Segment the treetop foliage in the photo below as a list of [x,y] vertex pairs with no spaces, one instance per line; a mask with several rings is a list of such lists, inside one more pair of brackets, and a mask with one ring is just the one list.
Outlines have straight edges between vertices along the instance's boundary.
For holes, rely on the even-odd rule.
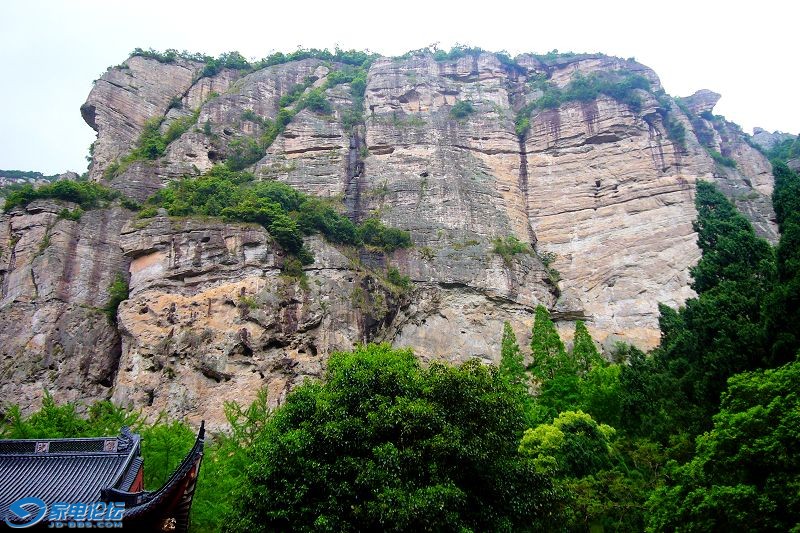
[[58,177],[58,175],[44,175],[42,172],[35,171],[7,170],[0,170],[0,177],[13,178],[37,179],[52,180]]
[[553,469],[571,477],[581,477],[611,466],[610,456],[611,450],[610,443],[616,432],[611,426],[599,424],[589,415],[581,411],[563,411],[549,424],[542,424],[534,428],[526,430],[519,447],[520,453],[526,456],[533,457],[537,460],[537,467],[542,470]]
[[771,246],[763,239],[757,237],[750,223],[715,186],[707,182],[699,181],[697,187],[696,205],[698,210],[698,217],[693,226],[698,235],[698,245],[704,254],[698,264],[690,270],[693,280],[692,288],[699,293],[707,291],[724,281],[758,283],[756,289],[760,291],[770,290],[775,278],[775,257]]
[[294,389],[253,447],[253,457],[258,459],[248,471],[246,483],[237,498],[237,512],[226,524],[226,531],[256,531],[293,529],[356,530],[533,530],[548,525],[559,498],[547,473],[536,472],[532,461],[516,454],[523,426],[523,409],[499,373],[474,361],[456,367],[435,363],[424,369],[408,350],[392,350],[385,344],[332,355],[325,379],[319,383],[308,383]]
[[575,325],[575,332],[573,344],[574,344],[572,356],[578,373],[584,375],[590,371],[592,367],[602,366],[602,359],[592,338],[586,327],[584,322],[579,320]]
[[530,368],[533,377],[541,381],[547,379],[553,379],[557,374],[562,373],[574,374],[574,364],[570,359],[546,308],[539,304],[536,308],[530,349],[531,347],[532,364]]
[[161,52],[152,49],[144,50],[137,47],[130,55],[154,59],[162,63],[173,63],[179,59],[206,63],[201,76],[213,76],[224,68],[248,71],[253,71],[267,67],[310,58],[356,66],[368,66],[378,55],[368,51],[344,50],[336,47],[333,52],[326,49],[299,49],[290,53],[276,52],[256,61],[249,61],[237,51],[226,52],[215,58],[207,54],[182,51],[171,49]]
[[797,489],[800,472],[800,450],[797,445],[800,440],[800,362],[795,361],[777,369],[742,373],[730,378],[727,391],[723,394],[719,413],[714,416],[713,429],[697,438],[694,458],[683,466],[675,467],[669,476],[667,485],[655,491],[648,502],[649,514],[648,530],[657,531],[681,529],[699,531],[738,529],[745,523],[749,529],[764,531],[788,531],[800,526],[800,493]]

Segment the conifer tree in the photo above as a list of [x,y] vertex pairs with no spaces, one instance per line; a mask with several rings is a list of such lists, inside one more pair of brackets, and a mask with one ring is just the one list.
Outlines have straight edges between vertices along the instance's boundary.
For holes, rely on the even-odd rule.
[[590,371],[593,367],[601,366],[603,361],[594,343],[594,342],[583,321],[577,321],[575,325],[575,330],[573,352],[572,357],[579,373],[584,375]]
[[778,365],[794,360],[800,345],[800,176],[794,172],[783,162],[773,161],[773,173],[775,177],[775,187],[773,195],[773,204],[781,237],[777,249],[777,267],[779,282],[770,296],[766,306],[766,331],[772,348],[767,362],[771,365]]
[[530,370],[533,376],[540,381],[551,379],[562,373],[575,373],[574,364],[567,355],[563,344],[546,308],[542,305],[538,305],[535,312],[535,319],[532,332],[531,347],[531,352],[533,360]]
[[501,346],[501,359],[499,368],[501,376],[513,385],[523,385],[527,388],[527,378],[523,355],[518,344],[516,337],[510,323],[506,321],[504,324]]

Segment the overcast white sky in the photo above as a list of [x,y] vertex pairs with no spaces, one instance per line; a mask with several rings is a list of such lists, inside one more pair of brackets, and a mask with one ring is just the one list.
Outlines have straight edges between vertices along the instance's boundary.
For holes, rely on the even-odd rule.
[[392,56],[437,42],[444,49],[457,42],[514,53],[559,51],[600,52],[636,59],[657,71],[668,93],[682,97],[704,87],[724,95],[714,112],[741,124],[748,133],[755,126],[795,133],[800,132],[799,78],[797,33],[800,5],[787,0],[750,2],[674,1],[561,1],[549,2],[486,0],[482,2],[414,0],[392,1],[284,1],[197,0],[188,2],[164,0],[0,0],[0,169],[39,170],[49,174],[69,169],[82,172],[94,132],[82,121],[79,110],[96,78],[110,65],[121,63],[134,47],[199,51],[215,55],[237,49],[247,57],[260,58],[276,50],[289,51],[302,47],[368,49]]

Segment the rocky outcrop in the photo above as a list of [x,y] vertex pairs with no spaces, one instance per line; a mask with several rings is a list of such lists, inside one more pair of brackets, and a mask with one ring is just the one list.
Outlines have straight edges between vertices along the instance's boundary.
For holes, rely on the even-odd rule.
[[683,102],[690,113],[695,115],[710,114],[722,96],[722,95],[706,89],[702,89],[689,96],[682,99]]
[[127,263],[119,247],[120,230],[131,213],[119,207],[85,212],[79,221],[65,220],[58,215],[62,210],[77,207],[68,203],[39,200],[31,203],[25,209],[17,208],[0,217],[0,347],[0,394],[27,409],[38,404],[45,389],[58,392],[58,397],[67,400],[91,400],[109,397],[120,353],[119,334],[109,321],[104,310],[108,302],[108,288],[117,275],[127,276]]
[[81,108],[82,117],[99,135],[93,147],[90,175],[91,179],[99,179],[109,164],[127,154],[135,143],[148,120],[164,116],[174,100],[187,92],[204,65],[179,59],[169,63],[163,63],[151,58],[133,56],[117,67],[110,68],[96,81],[88,99]]
[[[705,165],[710,165],[709,180],[714,182],[736,205],[740,211],[748,217],[759,235],[774,243],[778,240],[778,232],[771,200],[773,185],[773,178],[769,161],[752,143],[737,124],[727,121],[724,117],[713,115],[711,104],[718,100],[717,95],[707,96],[701,91],[680,101],[685,110],[694,138],[689,143],[696,146],[697,154],[705,160]],[[713,161],[714,153],[728,159],[720,163]],[[693,113],[691,109],[700,110],[700,114]]]
[[769,150],[778,144],[788,139],[794,138],[797,136],[779,131],[771,132],[759,127],[755,127],[753,130],[753,134],[751,138],[754,143],[765,150]]
[[[202,174],[243,147],[257,147],[259,160],[247,167],[260,179],[281,180],[306,193],[329,198],[356,222],[372,216],[410,232],[415,247],[388,255],[333,246],[318,238],[308,239],[317,261],[306,267],[303,281],[281,275],[284,255],[261,226],[157,217],[134,221],[121,207],[87,212],[78,224],[57,218],[60,206],[35,203],[6,217],[0,235],[3,246],[3,313],[13,340],[0,341],[5,364],[4,392],[22,394],[32,402],[41,386],[71,391],[69,398],[105,397],[112,391],[117,402],[220,423],[224,400],[248,401],[264,386],[273,405],[304,377],[319,375],[330,352],[375,339],[412,347],[422,359],[497,361],[503,321],[510,321],[523,345],[527,342],[536,304],[548,306],[567,340],[577,319],[585,320],[596,339],[608,346],[621,339],[647,349],[658,343],[657,303],[678,307],[692,295],[688,270],[700,256],[693,229],[695,184],[699,179],[715,181],[769,240],[777,237],[769,196],[773,188],[769,164],[736,125],[711,114],[719,95],[705,90],[678,102],[663,94],[657,74],[637,62],[600,55],[521,56],[512,64],[489,52],[441,62],[421,52],[403,59],[377,58],[368,69],[363,104],[347,84],[327,84],[330,74],[349,66],[311,59],[270,66],[247,74],[226,69],[202,78],[202,64],[178,59],[169,64],[134,56],[99,79],[81,111],[98,134],[90,178],[102,181],[103,170],[132,151],[146,121],[160,120],[162,134],[177,120],[194,122],[154,161],[134,161],[108,184],[139,202],[181,176]],[[524,132],[515,123],[519,112],[542,95],[543,80],[564,89],[576,75],[620,71],[645,77],[651,88],[635,92],[641,105],[631,105],[602,94],[590,101],[568,101],[556,108],[534,110]],[[300,110],[267,148],[261,143],[289,93],[323,88],[331,113]],[[119,336],[100,313],[113,271],[129,272],[131,293],[118,312]],[[81,348],[50,349],[47,363],[15,364],[17,355],[59,343],[82,327]],[[495,244],[512,236],[531,246],[521,253],[499,255]],[[385,273],[390,265],[411,278],[408,290],[391,284]],[[60,365],[87,379],[56,382]],[[38,257],[35,243],[50,235],[50,243]]]
[[[485,250],[476,247],[448,265],[448,272],[441,272],[415,252],[400,251],[390,258],[352,249],[337,249],[316,238],[307,242],[317,260],[305,269],[305,281],[280,275],[284,255],[261,226],[162,218],[132,222],[122,230],[121,246],[130,263],[131,296],[119,309],[119,327],[122,337],[122,354],[114,392],[115,402],[148,407],[148,411],[208,420],[213,427],[223,420],[224,401],[240,401],[265,386],[272,405],[279,403],[291,386],[310,376],[319,376],[330,353],[351,348],[355,343],[384,340],[415,347],[420,357],[462,360],[477,356],[494,361],[504,319],[513,321],[523,338],[532,309],[515,301],[521,296],[512,283],[498,283],[491,278],[507,274],[501,259],[491,260],[486,279],[475,279],[470,287],[468,276],[483,261]],[[535,302],[542,272],[528,259],[514,269],[526,301]],[[411,271],[418,282],[411,291],[395,287],[384,279],[387,261]],[[425,280],[448,279],[447,284]]]

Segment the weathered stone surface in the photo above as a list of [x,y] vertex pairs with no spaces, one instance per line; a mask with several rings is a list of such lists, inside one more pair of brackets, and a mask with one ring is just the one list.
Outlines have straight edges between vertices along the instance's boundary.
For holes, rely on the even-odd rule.
[[567,104],[559,110],[543,112],[534,118],[526,144],[529,179],[528,210],[542,250],[556,255],[553,265],[561,274],[562,300],[559,310],[586,317],[591,332],[601,341],[609,335],[645,346],[653,346],[658,342],[657,305],[660,301],[675,308],[693,294],[689,287],[688,268],[700,258],[691,224],[696,215],[693,203],[694,184],[698,176],[681,164],[674,146],[663,134],[655,112],[645,107],[643,114],[651,119],[651,124],[612,99],[603,97],[590,104]]
[[117,275],[127,275],[127,261],[123,258],[118,242],[121,228],[131,213],[118,207],[85,212],[78,222],[60,219],[57,214],[63,209],[76,207],[70,203],[39,200],[0,217],[0,240],[3,244],[0,271],[0,391],[4,399],[19,404],[26,410],[38,405],[44,390],[53,391],[60,399],[88,401],[109,396],[119,357],[119,335],[102,310],[108,302],[108,287]]
[[706,89],[701,89],[693,94],[682,99],[687,108],[695,115],[700,115],[704,113],[711,113],[714,107],[722,97],[722,95]]
[[[693,135],[689,138],[690,152],[694,152],[696,161],[693,166],[702,166],[710,170],[709,181],[713,181],[737,206],[750,220],[758,234],[772,242],[777,242],[778,233],[771,201],[773,182],[770,163],[762,153],[751,145],[739,126],[726,120],[722,117],[710,115],[710,111],[701,115],[690,113],[687,117]],[[736,162],[735,168],[715,162],[711,155],[713,151]]]
[[759,127],[753,127],[753,134],[751,138],[754,143],[765,150],[769,150],[777,144],[791,138],[797,137],[794,135],[778,131],[771,132]]
[[152,118],[164,116],[174,98],[182,96],[190,87],[202,68],[200,63],[178,60],[172,63],[165,63],[135,55],[117,67],[111,68],[97,80],[86,102],[80,109],[86,122],[99,133],[94,147],[90,178],[99,179],[108,165],[128,153],[141,133],[146,121]]
[[122,247],[131,262],[131,297],[120,308],[119,318],[122,337],[122,357],[113,398],[121,403],[148,407],[148,412],[165,411],[173,415],[209,420],[213,427],[223,421],[223,400],[249,401],[260,388],[266,387],[273,405],[281,400],[291,385],[302,381],[306,376],[319,376],[329,352],[350,348],[356,343],[379,337],[404,300],[388,286],[341,252],[314,238],[309,243],[317,261],[306,269],[307,283],[279,275],[284,256],[262,227],[187,220],[178,221],[160,217],[148,222],[137,222],[123,230]]
[[[330,246],[318,238],[308,239],[317,261],[306,268],[307,285],[279,275],[284,256],[262,227],[205,220],[152,219],[131,221],[123,230],[114,210],[85,213],[78,235],[50,208],[34,204],[4,220],[0,233],[4,309],[18,309],[17,323],[25,310],[44,314],[37,327],[68,332],[43,300],[99,308],[103,301],[89,301],[91,276],[77,285],[61,266],[70,253],[37,255],[37,244],[49,230],[54,244],[98,238],[122,250],[87,257],[76,271],[82,275],[112,260],[130,265],[131,297],[120,307],[121,358],[112,396],[119,402],[221,424],[223,400],[249,401],[265,386],[274,405],[303,377],[320,375],[329,354],[357,342],[385,340],[399,346],[412,346],[423,360],[498,360],[503,321],[509,321],[526,345],[536,304],[550,308],[565,338],[569,338],[575,319],[585,319],[595,338],[609,345],[620,339],[648,348],[658,343],[657,303],[679,306],[692,295],[688,270],[700,257],[693,228],[696,180],[714,180],[753,222],[759,233],[774,241],[777,237],[769,197],[773,188],[769,164],[733,123],[708,115],[719,96],[703,90],[684,100],[687,114],[670,99],[640,90],[641,108],[634,109],[607,96],[533,112],[530,129],[520,138],[515,130],[516,112],[542,94],[536,87],[543,75],[562,88],[577,73],[625,70],[647,77],[654,92],[662,87],[654,71],[633,61],[599,55],[561,57],[521,56],[516,67],[489,53],[448,61],[435,61],[429,53],[402,59],[378,58],[369,69],[363,110],[365,122],[347,130],[342,120],[355,103],[348,83],[325,89],[333,113],[299,112],[251,169],[259,179],[279,179],[305,192],[329,198],[356,221],[373,216],[410,232],[416,246],[387,255]],[[91,177],[99,180],[104,166],[132,150],[145,119],[164,116],[162,128],[197,111],[197,121],[154,162],[135,162],[110,185],[141,201],[171,180],[206,171],[230,155],[236,143],[260,140],[266,123],[278,117],[280,99],[299,83],[321,88],[331,70],[344,67],[312,59],[272,66],[246,75],[224,70],[211,78],[198,78],[200,64],[178,62],[168,65],[134,57],[99,80],[83,112],[99,133]],[[494,241],[513,236],[534,248],[505,258],[494,252]],[[409,293],[389,284],[384,274],[393,265],[413,281]],[[668,119],[686,127],[685,144],[671,140],[664,122]],[[110,338],[100,324],[69,320],[90,329],[98,347]],[[10,365],[11,376],[20,367],[28,387],[43,382],[41,371]],[[474,111],[456,119],[450,111],[458,101],[470,101]],[[109,390],[69,385],[78,397],[107,394]],[[116,221],[105,230],[82,226],[104,215]],[[115,359],[94,355],[101,376]],[[714,162],[713,151],[737,162],[734,168]],[[4,325],[16,337],[36,327]],[[92,294],[104,294],[105,278]]]

